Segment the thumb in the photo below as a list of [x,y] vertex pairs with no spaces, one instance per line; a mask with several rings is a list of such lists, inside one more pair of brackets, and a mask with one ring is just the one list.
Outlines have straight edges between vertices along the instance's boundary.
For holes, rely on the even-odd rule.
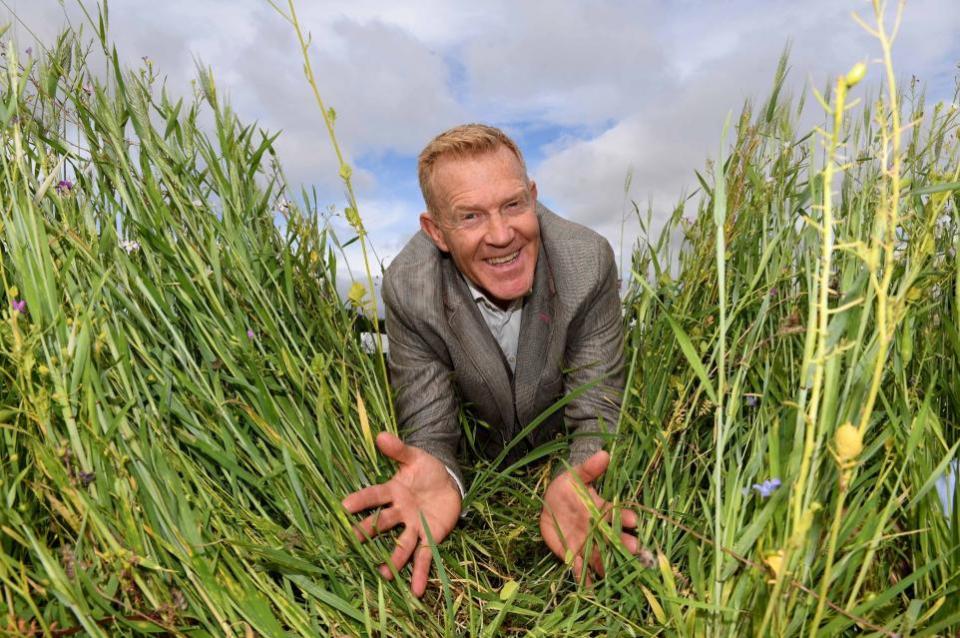
[[577,475],[584,484],[590,484],[604,473],[608,466],[610,459],[609,453],[603,450],[599,450],[580,464],[573,468]]
[[407,463],[410,459],[410,452],[409,447],[402,442],[397,436],[389,432],[384,431],[378,434],[376,440],[376,444],[381,453],[399,463]]

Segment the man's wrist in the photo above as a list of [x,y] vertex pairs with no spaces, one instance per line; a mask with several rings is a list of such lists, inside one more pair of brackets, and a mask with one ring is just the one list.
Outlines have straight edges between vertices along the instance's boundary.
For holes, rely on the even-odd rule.
[[454,471],[448,466],[444,463],[444,468],[447,472],[449,476],[453,481],[458,490],[462,501],[465,495],[465,491],[463,486],[460,480]]

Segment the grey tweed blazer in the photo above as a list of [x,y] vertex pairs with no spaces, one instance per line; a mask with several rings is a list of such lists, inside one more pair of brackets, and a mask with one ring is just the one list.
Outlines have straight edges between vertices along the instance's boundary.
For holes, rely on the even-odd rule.
[[474,445],[485,457],[494,458],[521,430],[554,402],[585,384],[594,383],[538,426],[506,456],[508,463],[560,433],[573,433],[569,463],[578,464],[600,448],[599,418],[611,433],[616,426],[624,382],[623,328],[616,267],[610,243],[592,230],[564,219],[537,204],[541,239],[533,290],[523,305],[515,374],[511,369],[450,256],[439,250],[422,230],[415,235],[386,269],[383,288],[389,344],[389,368],[400,428],[406,442],[433,454],[462,479],[456,456],[461,437],[458,413],[461,406],[472,411],[487,427],[478,431]]

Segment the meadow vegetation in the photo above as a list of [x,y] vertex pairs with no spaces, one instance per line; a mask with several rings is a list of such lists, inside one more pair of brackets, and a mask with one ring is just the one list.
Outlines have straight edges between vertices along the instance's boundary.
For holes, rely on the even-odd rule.
[[[884,77],[879,96],[863,93],[859,66],[830,84],[817,103],[785,94],[786,56],[765,102],[747,106],[725,133],[718,158],[696,173],[700,187],[677,205],[661,233],[643,238],[632,254],[633,285],[623,303],[629,376],[621,422],[607,444],[614,460],[601,486],[604,497],[642,512],[638,535],[652,559],[644,562],[607,543],[618,531],[598,522],[594,539],[605,546],[606,578],[585,589],[542,544],[537,525],[541,495],[564,451],[563,440],[539,449],[505,472],[468,454],[469,484],[463,521],[435,552],[436,576],[422,601],[375,571],[391,550],[390,538],[359,545],[340,502],[345,494],[393,474],[372,444],[378,430],[395,430],[382,357],[365,352],[358,337],[358,311],[376,314],[362,287],[345,302],[335,292],[340,239],[327,224],[326,203],[289,191],[269,133],[239,121],[202,66],[191,97],[171,98],[152,63],[125,70],[111,46],[104,14],[90,16],[91,39],[73,31],[29,55],[8,41],[0,72],[0,635],[223,636],[413,635],[954,636],[960,627],[960,510],[955,503],[960,402],[960,227],[960,115],[956,103],[929,103],[915,83],[898,88],[889,63],[892,14],[877,35],[880,62],[864,70]],[[822,127],[798,130],[802,111],[825,108]],[[346,214],[363,242],[363,226],[351,188]],[[467,446],[477,425],[464,416]],[[336,114],[323,106],[332,135]]]

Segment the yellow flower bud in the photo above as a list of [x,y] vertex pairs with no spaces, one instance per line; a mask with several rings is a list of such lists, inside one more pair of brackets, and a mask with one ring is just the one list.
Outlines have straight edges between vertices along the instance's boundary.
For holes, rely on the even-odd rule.
[[861,453],[863,448],[862,435],[857,428],[849,423],[844,423],[836,432],[835,439],[835,443],[837,450],[837,455],[841,463],[846,463],[856,458]]
[[363,305],[363,301],[367,294],[367,289],[361,282],[354,282],[351,287],[348,293],[348,300],[355,305],[359,306]]
[[844,79],[848,89],[859,83],[865,76],[867,68],[863,62],[859,62],[854,65],[846,75]]
[[12,298],[16,298],[19,297],[19,289],[15,286],[14,286],[10,288],[8,292],[8,296]]
[[778,550],[768,556],[763,560],[773,573],[775,578],[779,578],[782,573],[784,565],[784,554],[783,550]]

